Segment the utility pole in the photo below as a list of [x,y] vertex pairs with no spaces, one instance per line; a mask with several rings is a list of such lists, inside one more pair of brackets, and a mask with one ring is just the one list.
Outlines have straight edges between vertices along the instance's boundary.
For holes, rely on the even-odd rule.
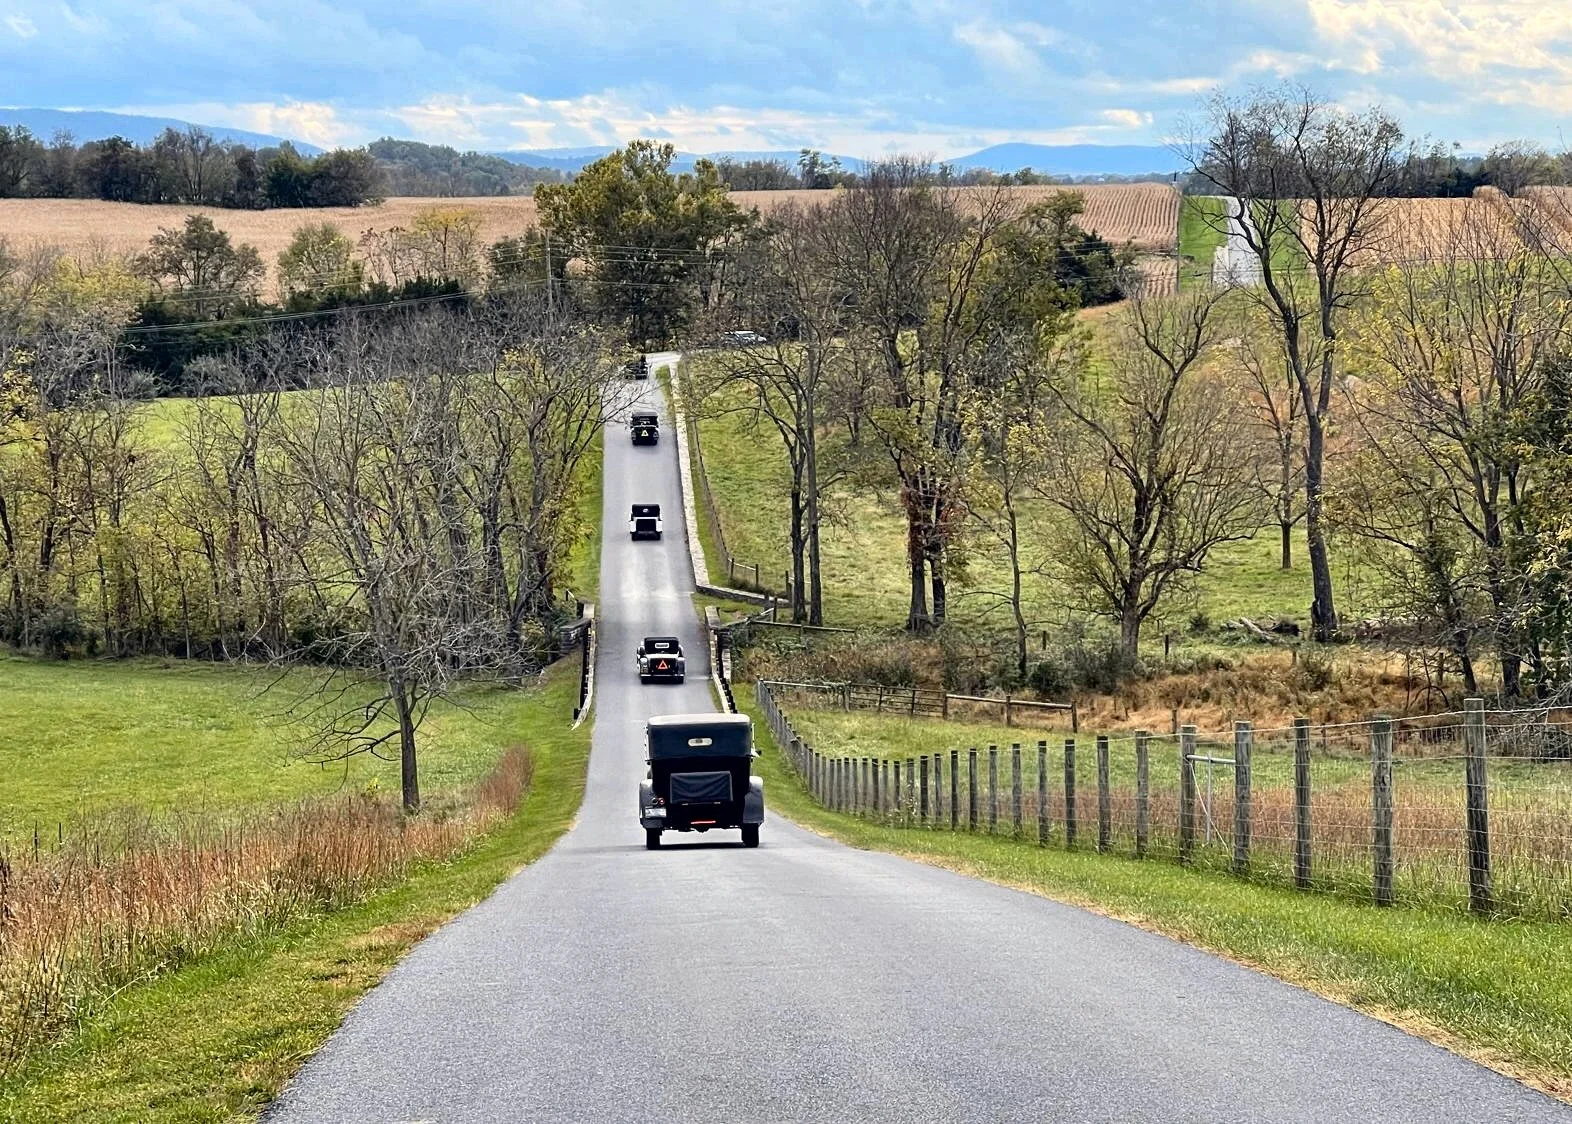
[[554,313],[553,286],[553,279],[551,249],[550,232],[549,228],[544,228],[544,247],[546,278],[546,300],[548,315]]

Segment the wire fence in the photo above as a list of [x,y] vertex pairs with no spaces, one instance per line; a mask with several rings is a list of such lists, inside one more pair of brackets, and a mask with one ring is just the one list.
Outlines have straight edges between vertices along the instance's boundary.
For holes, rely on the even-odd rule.
[[1128,734],[1046,738],[1008,744],[967,744],[959,722],[955,749],[902,756],[872,756],[844,752],[825,734],[815,747],[802,731],[825,730],[838,706],[838,685],[758,683],[757,700],[772,732],[816,800],[829,809],[901,827],[1005,835],[1029,843],[1167,860],[1265,882],[1377,901],[1448,905],[1496,917],[1572,920],[1572,711],[1489,711],[1472,699],[1462,712],[1331,725],[1258,729],[1246,721],[1221,734],[1184,727],[1176,734]]

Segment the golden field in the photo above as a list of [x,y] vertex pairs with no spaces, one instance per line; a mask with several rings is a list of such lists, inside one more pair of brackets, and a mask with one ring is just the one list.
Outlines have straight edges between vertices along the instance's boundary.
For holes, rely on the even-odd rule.
[[[463,207],[480,216],[482,239],[488,243],[536,225],[535,201],[526,195],[509,197],[391,198],[380,204],[356,208],[289,209],[261,211],[104,202],[92,200],[0,199],[0,236],[16,250],[35,245],[56,245],[72,255],[142,251],[158,229],[179,225],[189,213],[205,214],[237,242],[254,245],[270,267],[301,224],[332,222],[353,239],[367,231],[408,225],[418,212],[433,207]],[[1172,188],[1159,184],[1077,187],[1088,202],[1082,225],[1119,244],[1130,240],[1143,250],[1172,250],[1176,239],[1179,196]],[[827,193],[815,191],[734,192],[738,204],[764,213],[788,201],[823,202]],[[1060,189],[1040,187],[1006,189],[1032,203]]]

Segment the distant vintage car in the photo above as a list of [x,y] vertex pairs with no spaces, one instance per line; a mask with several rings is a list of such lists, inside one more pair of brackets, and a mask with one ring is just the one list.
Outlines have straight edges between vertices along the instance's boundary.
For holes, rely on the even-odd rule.
[[665,636],[661,637],[645,637],[637,647],[635,655],[638,674],[642,684],[657,681],[681,683],[685,681],[685,660],[678,637]]
[[624,364],[624,378],[647,379],[649,372],[648,358],[645,354],[641,354]]
[[765,344],[769,341],[762,334],[749,330],[730,331],[723,334],[720,342],[722,347],[751,347]]
[[646,725],[646,756],[648,772],[640,787],[639,811],[648,849],[659,848],[663,831],[700,831],[740,828],[744,847],[758,847],[764,812],[763,780],[751,774],[751,762],[757,755],[751,741],[752,720],[741,714],[699,713],[650,717]]
[[662,536],[662,527],[661,510],[659,504],[633,504],[632,508],[629,527],[631,540],[650,539],[660,540]]
[[633,445],[657,445],[659,440],[658,415],[651,413],[635,413],[630,416],[629,426]]

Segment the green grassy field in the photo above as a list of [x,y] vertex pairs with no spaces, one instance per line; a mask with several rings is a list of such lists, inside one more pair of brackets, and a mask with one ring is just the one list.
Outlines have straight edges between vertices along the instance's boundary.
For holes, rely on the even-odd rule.
[[763,751],[758,767],[766,781],[771,810],[856,847],[889,851],[1105,913],[1249,965],[1399,1025],[1565,1098],[1572,1098],[1572,930],[1560,923],[1483,922],[1446,909],[1376,907],[1330,895],[1306,894],[1178,865],[1018,843],[1004,838],[886,827],[826,812],[813,802],[754,712],[756,735]]
[[[276,672],[173,661],[52,662],[0,656],[0,728],[5,730],[6,785],[0,791],[0,837],[17,846],[38,825],[46,841],[86,819],[126,807],[156,814],[167,811],[227,813],[250,807],[346,790],[399,790],[399,764],[367,755],[324,766],[293,758],[290,749],[304,743],[299,731],[283,720],[283,711],[298,698],[297,676],[275,685]],[[472,781],[487,772],[516,734],[530,697],[518,691],[476,690],[432,711],[420,731],[421,786],[427,795]]]
[[1179,219],[1178,246],[1180,257],[1180,279],[1183,286],[1198,284],[1211,279],[1216,250],[1226,242],[1226,236],[1214,226],[1225,214],[1223,201],[1214,197],[1186,196],[1182,200]]
[[[904,624],[909,598],[904,522],[894,495],[849,486],[832,489],[826,500],[830,518],[821,532],[826,625],[893,628]],[[758,562],[765,574],[784,575],[790,564],[788,515],[783,498],[789,491],[789,469],[774,427],[752,425],[742,413],[722,413],[699,422],[704,456],[728,544],[739,562]],[[1237,616],[1286,617],[1308,624],[1310,581],[1302,526],[1295,531],[1295,568],[1280,569],[1278,531],[1270,527],[1248,540],[1226,544],[1215,550],[1187,597],[1175,600],[1166,619],[1154,619],[1146,631],[1147,643],[1159,643],[1163,631],[1183,632],[1194,613],[1201,613],[1214,625]],[[998,595],[1009,588],[1009,566],[1001,550],[980,536],[973,539],[965,575],[951,583],[951,618],[961,622],[1008,628],[1008,611]],[[1063,626],[1075,609],[1069,590],[1050,574],[1027,576],[1027,614],[1035,627]],[[1334,544],[1334,574],[1343,614],[1360,615],[1368,592],[1360,584],[1360,572]],[[1044,506],[1027,504],[1027,567],[1050,566]],[[707,556],[714,567],[713,544],[707,544]],[[701,515],[701,539],[708,537]]]
[[507,740],[531,747],[535,765],[532,787],[515,817],[451,863],[428,865],[402,884],[347,910],[310,919],[279,933],[238,943],[231,949],[120,993],[91,1015],[71,1037],[38,1057],[0,1086],[0,1121],[99,1124],[184,1124],[254,1120],[299,1065],[336,1029],[344,1015],[417,941],[448,919],[487,896],[501,880],[545,851],[574,820],[582,795],[591,726],[568,728],[578,686],[576,660],[559,663],[540,689],[521,697],[509,714]]

